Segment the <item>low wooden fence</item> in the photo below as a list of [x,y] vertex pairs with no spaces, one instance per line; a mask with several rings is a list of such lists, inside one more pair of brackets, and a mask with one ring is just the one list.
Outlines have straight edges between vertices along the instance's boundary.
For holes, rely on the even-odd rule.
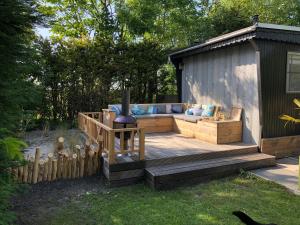
[[[89,113],[78,113],[78,125],[81,130],[90,138],[90,140],[98,144],[100,151],[107,155],[108,157],[109,164],[113,164],[116,163],[116,156],[119,155],[129,154],[127,153],[133,154],[137,153],[139,156],[139,160],[144,160],[145,150],[145,136],[143,128],[130,128],[114,129],[108,126],[101,123],[101,118],[100,120],[94,119],[96,118],[91,115],[100,114],[98,113],[87,112]],[[130,134],[129,140],[125,140],[125,136]]]
[[49,182],[61,179],[70,179],[81,178],[85,176],[91,176],[100,172],[100,152],[96,149],[92,149],[91,145],[85,145],[85,151],[82,155],[81,150],[77,148],[77,153],[70,154],[64,153],[58,154],[55,157],[51,152],[46,159],[40,159],[41,152],[39,148],[36,149],[35,156],[34,158],[28,160],[24,166],[17,167],[12,169],[12,173],[15,178],[20,182],[27,183],[32,183],[34,184],[38,182],[47,181]]

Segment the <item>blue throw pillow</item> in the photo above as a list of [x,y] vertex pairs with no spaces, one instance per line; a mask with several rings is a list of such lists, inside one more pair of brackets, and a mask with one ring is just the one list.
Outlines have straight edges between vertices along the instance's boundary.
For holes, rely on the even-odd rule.
[[138,105],[134,105],[131,110],[131,112],[135,115],[144,115],[145,114],[145,110],[139,106]]
[[195,108],[190,109],[192,110],[192,114],[195,116],[201,116],[203,111],[203,109]]
[[193,113],[192,109],[188,109],[185,111],[185,115],[193,115]]
[[155,106],[149,106],[148,110],[148,114],[157,114],[157,107]]
[[213,115],[215,106],[213,105],[207,105],[203,112],[202,112],[201,116],[206,117],[212,117]]
[[172,105],[171,109],[173,113],[182,113],[183,111],[182,105],[180,104],[172,104]]
[[166,112],[166,105],[158,105],[156,106],[157,108],[157,113],[160,114],[165,114]]
[[117,116],[121,114],[121,109],[117,106],[113,105],[111,108],[111,110],[115,112]]

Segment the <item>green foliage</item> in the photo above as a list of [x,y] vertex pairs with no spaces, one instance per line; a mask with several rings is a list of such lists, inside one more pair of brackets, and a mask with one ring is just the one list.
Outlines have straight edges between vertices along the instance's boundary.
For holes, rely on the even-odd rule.
[[19,126],[19,121],[21,120],[22,110],[32,106],[38,96],[37,92],[35,90],[35,86],[30,78],[33,71],[33,64],[31,60],[31,56],[35,50],[32,49],[31,42],[33,37],[33,24],[36,20],[34,8],[35,1],[31,0],[2,0],[0,6],[0,25],[1,29],[0,36],[0,77],[1,81],[0,86],[0,110],[1,114],[0,121],[1,127],[6,127],[13,130]]
[[8,168],[19,166],[22,162],[23,156],[20,150],[27,146],[24,142],[18,139],[11,136],[13,134],[8,130],[0,127],[0,203],[1,201],[0,208],[0,224],[12,224],[15,218],[13,213],[9,209],[10,197],[16,190],[16,186],[11,178]]
[[[79,198],[69,201],[61,208],[61,205],[52,207],[51,213],[48,212],[49,205],[37,205],[36,212],[34,217],[29,217],[27,212],[33,212],[31,207],[29,211],[22,212],[24,220],[29,224],[33,221],[40,224],[47,225],[58,225],[63,224],[67,225],[94,224],[96,220],[98,224],[113,225],[131,225],[135,224],[150,225],[181,225],[185,224],[190,225],[239,225],[243,224],[237,218],[232,215],[232,211],[238,210],[242,210],[261,223],[266,224],[272,222],[283,225],[299,225],[298,211],[299,212],[300,197],[288,192],[286,189],[272,182],[266,181],[253,176],[238,176],[220,180],[212,181],[191,187],[179,188],[175,190],[165,191],[154,191],[142,184],[106,190],[101,187],[99,192],[93,193],[87,192]],[[44,195],[45,199],[49,199],[51,195]]]
[[[300,123],[300,118],[295,118],[289,115],[283,114],[285,115],[281,115],[279,118],[284,121],[286,121],[285,126],[289,123],[298,123],[296,124]],[[294,99],[293,102],[297,107],[296,109],[299,110],[300,108],[300,100],[298,99]]]
[[155,94],[165,87],[159,87],[159,82],[161,78],[165,84],[169,83],[164,72],[160,77],[157,72],[160,68],[167,60],[166,53],[157,43],[151,42],[128,43],[122,42],[117,43],[101,39],[90,40],[82,37],[82,39],[69,39],[66,41],[55,42],[55,47],[49,40],[43,40],[39,41],[40,61],[39,59],[41,71],[36,77],[42,88],[44,103],[41,112],[42,116],[47,119],[60,121],[67,120],[72,120],[77,117],[77,113],[81,111],[98,111],[102,108],[105,108],[110,103],[119,101],[121,95],[120,90],[125,86],[133,90],[131,96],[133,102],[151,102]]
[[14,193],[16,192],[16,185],[11,182],[7,182],[7,180],[0,177],[0,203],[1,201],[0,208],[0,224],[3,225],[13,224],[13,223],[15,220],[15,215],[14,213],[10,211],[10,196]]

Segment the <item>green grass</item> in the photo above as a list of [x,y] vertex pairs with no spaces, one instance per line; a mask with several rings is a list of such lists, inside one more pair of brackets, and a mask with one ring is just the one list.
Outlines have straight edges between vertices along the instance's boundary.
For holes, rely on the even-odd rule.
[[111,189],[98,194],[87,194],[79,199],[73,201],[57,211],[51,218],[45,218],[44,224],[58,225],[64,224],[77,225],[75,224],[128,225],[218,225],[236,225],[241,224],[238,219],[231,214],[233,210],[243,210],[260,222],[265,223],[273,222],[282,225],[300,225],[300,197],[292,194],[276,184],[246,175],[242,175],[237,177],[229,178],[195,186],[182,188],[171,191],[153,191],[143,184],[127,187]]

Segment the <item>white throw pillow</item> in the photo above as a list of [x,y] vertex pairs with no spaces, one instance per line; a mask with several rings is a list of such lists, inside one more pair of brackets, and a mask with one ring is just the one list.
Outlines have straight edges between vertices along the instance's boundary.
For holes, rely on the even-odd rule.
[[172,112],[172,105],[170,104],[166,104],[166,112],[167,114],[171,114]]

